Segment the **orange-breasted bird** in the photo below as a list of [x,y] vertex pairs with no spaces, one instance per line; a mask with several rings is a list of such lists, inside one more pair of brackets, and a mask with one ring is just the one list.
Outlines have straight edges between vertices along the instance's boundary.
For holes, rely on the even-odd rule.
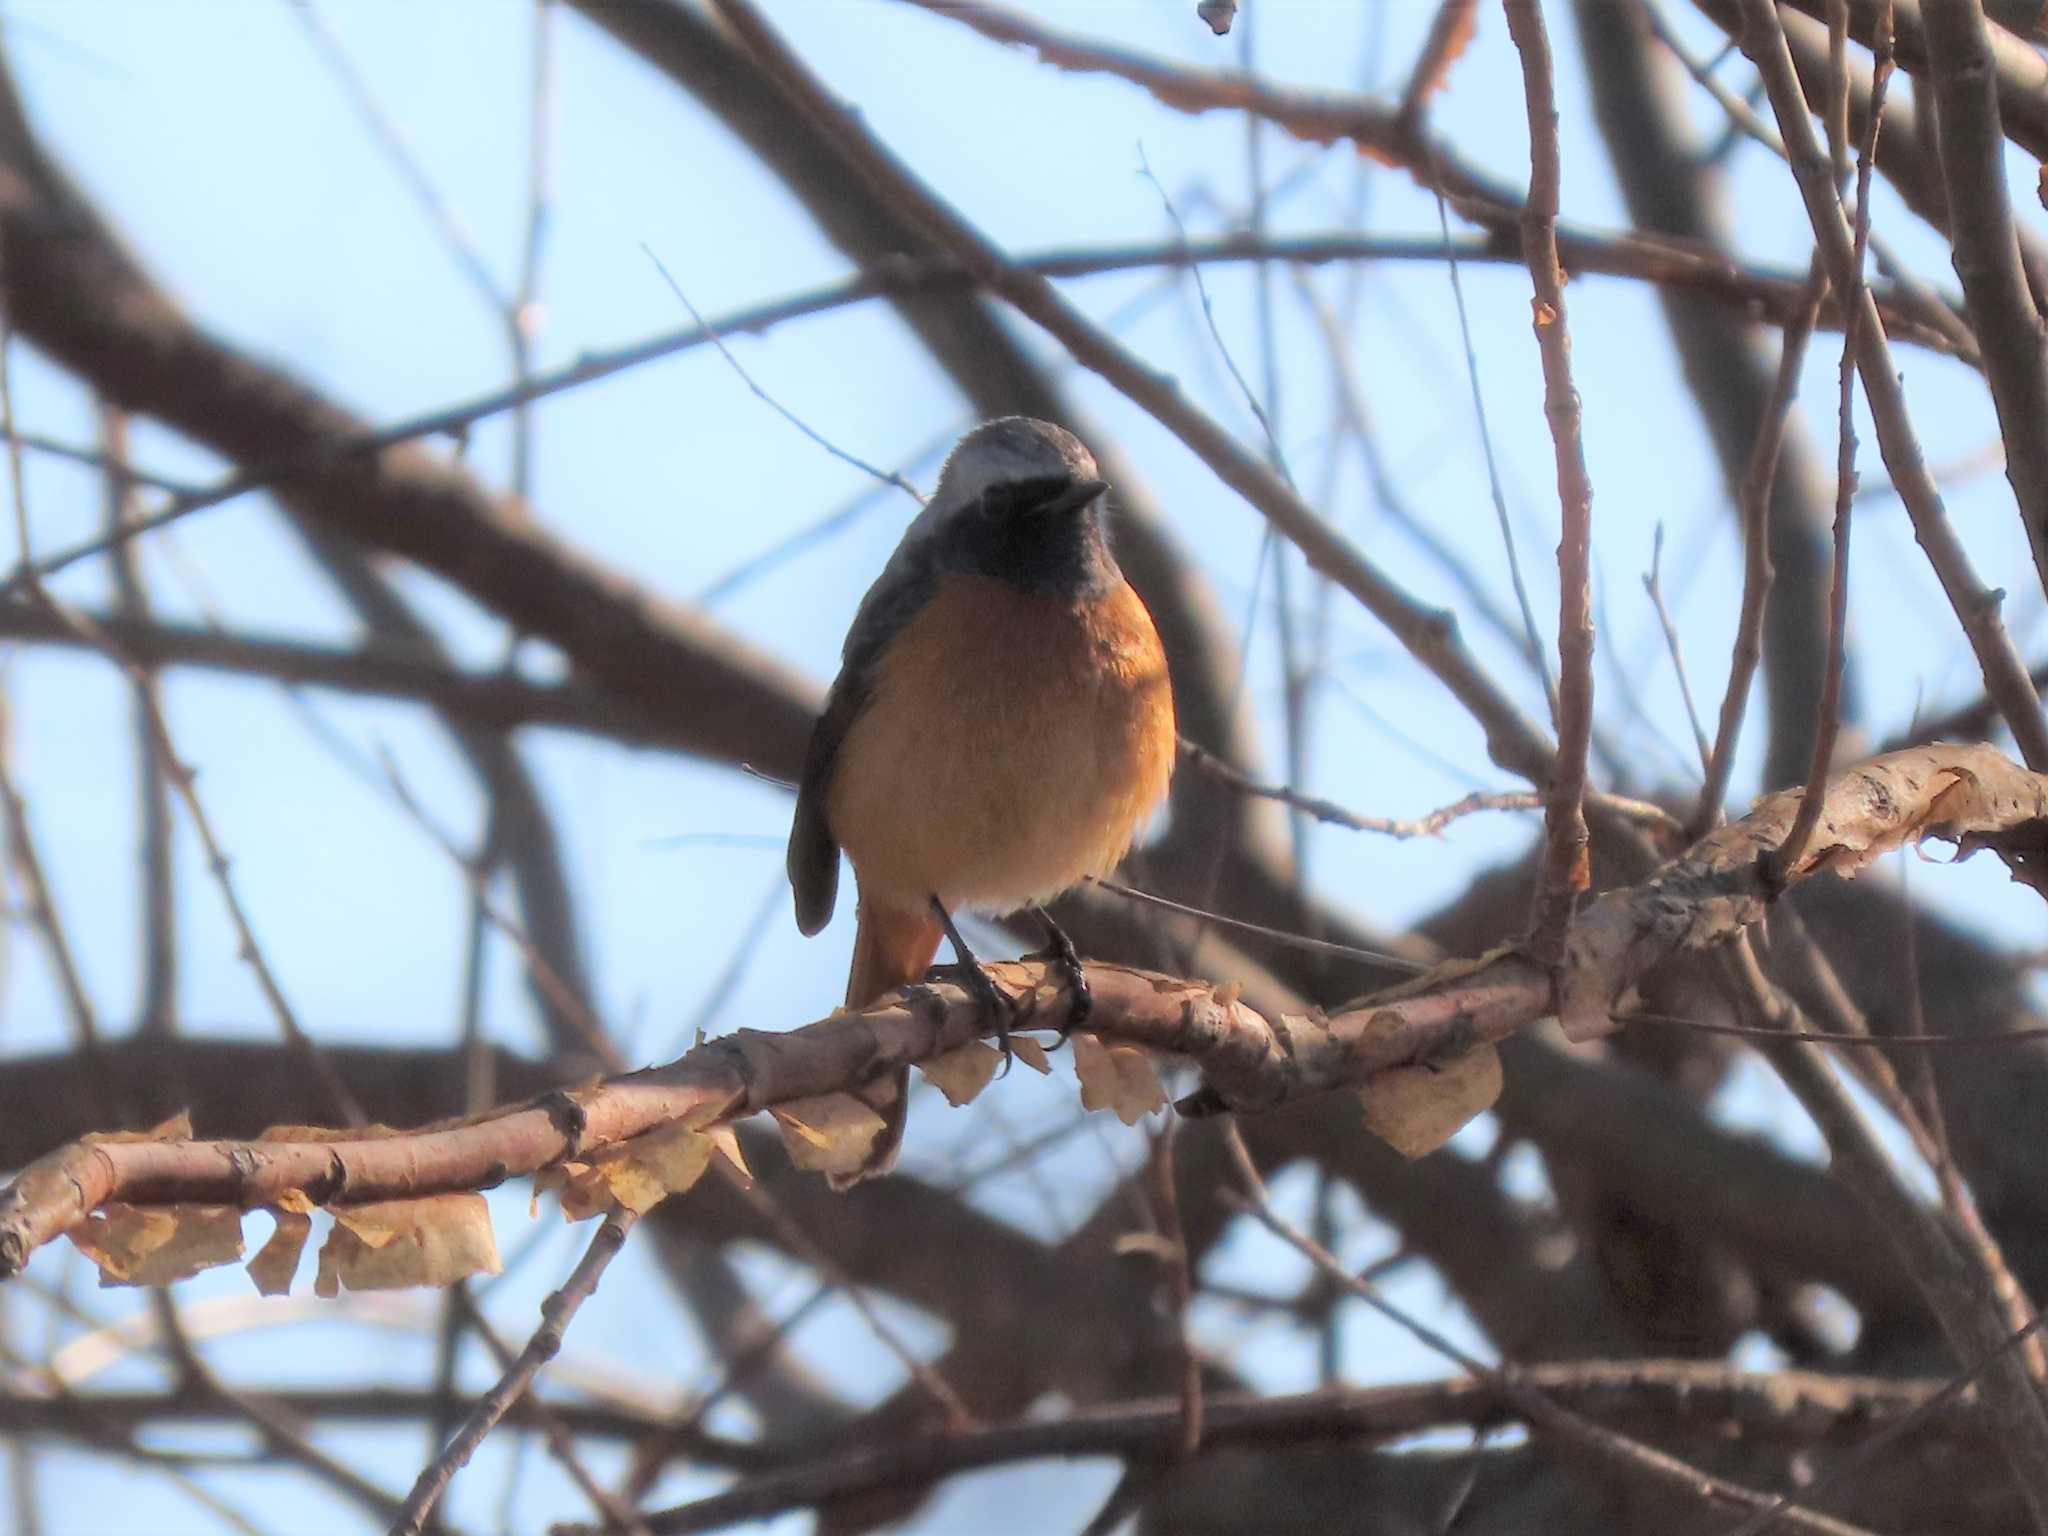
[[[1007,1024],[1006,1006],[953,929],[951,913],[1038,910],[1085,1009],[1086,991],[1073,950],[1041,905],[1082,880],[1114,869],[1165,792],[1178,745],[1165,657],[1153,621],[1113,558],[1100,504],[1107,489],[1088,450],[1064,428],[1015,416],[977,426],[952,451],[929,505],[914,520],[859,607],[843,648],[842,666],[809,742],[786,860],[801,931],[815,935],[834,910],[841,849],[854,865],[858,923],[845,1003],[856,1009],[926,975],[941,936],[950,936],[968,980]],[[907,1094],[906,1073],[868,1091],[885,1124],[863,1168],[841,1185],[887,1171],[900,1145]]]

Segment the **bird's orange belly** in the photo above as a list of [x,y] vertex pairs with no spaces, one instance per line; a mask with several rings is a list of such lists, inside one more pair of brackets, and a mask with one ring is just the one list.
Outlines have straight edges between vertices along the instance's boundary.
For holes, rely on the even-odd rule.
[[949,907],[1002,912],[1046,900],[1089,876],[1109,873],[1164,793],[1178,744],[1164,658],[1151,619],[1127,584],[1088,602],[1032,595],[985,578],[954,576],[891,644],[876,673],[870,702],[850,728],[834,771],[827,807],[833,833],[852,861],[864,901],[908,908],[935,894]]

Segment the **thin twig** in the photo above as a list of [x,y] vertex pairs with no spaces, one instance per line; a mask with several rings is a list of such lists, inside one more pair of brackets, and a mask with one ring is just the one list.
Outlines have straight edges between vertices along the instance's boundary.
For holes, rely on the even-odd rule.
[[[538,1425],[551,1453],[610,1528],[630,1536],[648,1536],[634,1509],[600,1484],[577,1450],[572,1433],[560,1414],[537,1394],[528,1394],[521,1404],[527,1416]],[[464,1323],[482,1339],[504,1373],[518,1369],[520,1362],[486,1319],[465,1281],[458,1281],[449,1291],[451,1305],[462,1315]],[[445,1434],[436,1444],[447,1443]]]
[[[1476,792],[1417,818],[1366,817],[1324,798],[1303,794],[1289,786],[1259,784],[1190,739],[1180,739],[1181,760],[1231,786],[1240,793],[1275,800],[1326,824],[1398,838],[1438,836],[1448,824],[1480,811],[1517,811],[1542,809],[1545,802],[1538,792]],[[1666,810],[1649,801],[1595,792],[1588,799],[1616,818],[1634,822],[1664,841],[1675,843],[1683,840],[1683,829]]]
[[[136,519],[118,535],[102,535],[43,557],[0,582],[0,598],[22,594],[31,575],[47,578],[126,539],[139,537],[343,457],[371,458],[384,449],[435,436],[461,438],[483,420],[712,342],[713,337],[760,333],[782,323],[877,299],[912,293],[982,287],[971,268],[950,256],[878,264],[856,276],[606,351],[592,352],[558,369],[535,373],[525,384],[507,386],[361,434],[320,455],[247,464],[210,487],[180,489],[168,503]],[[1433,237],[1318,236],[1275,239],[1260,247],[1235,234],[1189,246],[1149,244],[1109,250],[1062,251],[1018,257],[1011,266],[1046,278],[1070,278],[1190,264],[1278,260],[1314,264],[1370,259],[1437,262],[1444,258],[1441,242]],[[1581,232],[1560,235],[1561,248],[1576,272],[1603,272],[1708,292],[1755,318],[1784,323],[1799,291],[1797,275],[1731,267],[1677,242],[1636,234],[1612,236]],[[1887,313],[1904,340],[1951,351],[1949,342],[1895,307],[1887,294]],[[1497,237],[1482,237],[1458,246],[1461,260],[1519,261],[1518,250]],[[79,457],[78,451],[24,438],[26,445]]]
[[1711,767],[1711,752],[1694,701],[1676,628],[1664,599],[1661,581],[1661,556],[1664,543],[1664,523],[1660,520],[1655,526],[1652,560],[1649,571],[1643,576],[1643,584],[1660,627],[1679,687],[1683,704],[1699,755],[1703,774]]
[[1528,942],[1535,957],[1553,962],[1561,957],[1576,898],[1591,885],[1585,801],[1593,708],[1593,633],[1590,592],[1592,489],[1583,451],[1580,399],[1572,379],[1569,334],[1556,230],[1561,180],[1557,110],[1547,29],[1536,0],[1503,0],[1508,29],[1521,60],[1530,143],[1531,177],[1521,219],[1525,255],[1534,288],[1533,319],[1545,385],[1545,410],[1554,444],[1561,523],[1558,563],[1560,599],[1558,642],[1560,672],[1556,708],[1557,752],[1547,784],[1546,837]]
[[1457,255],[1451,239],[1445,198],[1440,193],[1435,200],[1443,251],[1464,354],[1466,375],[1496,523],[1507,560],[1511,584],[1521,621],[1523,640],[1541,680],[1553,728],[1559,712],[1557,689],[1541,639],[1520,562],[1489,423]]
[[1185,397],[1175,382],[1094,323],[1041,276],[1012,264],[989,239],[914,177],[856,116],[832,98],[756,7],[743,0],[717,0],[717,11],[797,110],[829,129],[852,169],[890,206],[966,266],[984,285],[1063,343],[1080,363],[1094,371],[1186,443],[1211,470],[1305,552],[1312,564],[1364,604],[1485,726],[1490,754],[1504,769],[1534,780],[1547,779],[1554,754],[1546,737],[1485,673],[1457,635],[1453,616],[1424,606],[1396,585],[1326,520],[1306,505],[1266,463]]
[[1190,1311],[1194,1297],[1194,1283],[1187,1241],[1181,1218],[1175,1154],[1179,1125],[1179,1117],[1172,1117],[1153,1139],[1147,1171],[1147,1184],[1170,1285],[1175,1331],[1179,1338],[1181,1422],[1177,1453],[1184,1458],[1199,1454],[1203,1437],[1203,1388],[1200,1358],[1190,1331]]
[[836,458],[880,482],[897,488],[921,505],[925,502],[924,494],[897,472],[883,469],[837,445],[772,395],[753,377],[728,346],[719,330],[709,325],[666,266],[651,248],[643,245],[642,249],[698,329],[708,338],[721,357],[752,393],[811,441]]
[[[176,1020],[177,913],[170,794],[165,767],[147,719],[148,704],[138,700],[135,709],[135,775],[142,833],[143,907],[143,982],[138,1031],[159,1036],[174,1032]],[[105,524],[109,531],[118,531],[134,513],[134,480],[127,468],[127,414],[102,400],[98,411],[106,461]],[[114,552],[115,614],[130,622],[147,623],[152,615],[135,544],[125,542]],[[160,683],[156,670],[137,657],[141,681],[135,686],[160,696]]]
[[[1798,814],[1784,844],[1770,856],[1770,869],[1777,872],[1797,862],[1816,828],[1839,733],[1846,646],[1851,519],[1857,475],[1853,408],[1862,312],[1863,268],[1869,230],[1871,181],[1884,95],[1891,71],[1889,3],[1877,43],[1867,136],[1858,154],[1852,268],[1847,282],[1836,285],[1848,315],[1839,372],[1838,444],[1827,660],[1816,716],[1815,737],[1804,794]],[[1846,0],[1839,0],[1832,16],[1840,21],[1842,37],[1846,38]],[[1841,65],[1842,122],[1846,133],[1846,64]],[[1847,148],[1841,147],[1836,158],[1846,167]]]
[[537,991],[561,1014],[595,1058],[611,1071],[623,1070],[624,1062],[603,1025],[586,1002],[560,976],[519,921],[502,909],[490,895],[488,874],[480,861],[466,857],[453,840],[435,824],[413,793],[389,752],[379,749],[378,760],[382,770],[382,784],[392,799],[462,873],[480,913],[517,949]]
[[1992,39],[1980,0],[1943,0],[1921,7],[1938,126],[1935,141],[1950,206],[1954,264],[1983,354],[1984,366],[2006,450],[2006,467],[2040,579],[2048,588],[2048,447],[2040,425],[2048,419],[2048,351],[2044,351],[2044,320],[2028,285],[2009,199],[1998,73],[1993,64]]
[[[1770,1496],[1718,1477],[1564,1408],[1531,1384],[1510,1364],[1490,1366],[1453,1343],[1447,1336],[1388,1300],[1378,1289],[1353,1275],[1330,1253],[1274,1210],[1234,1120],[1225,1127],[1226,1143],[1250,1197],[1236,1199],[1237,1206],[1312,1262],[1318,1269],[1429,1348],[1500,1392],[1538,1433],[1547,1433],[1632,1481],[1647,1484],[1711,1506],[1731,1504],[1759,1510],[1769,1504]],[[1782,1517],[1796,1530],[1844,1536],[1859,1529],[1797,1506]]]
[[1695,838],[1710,830],[1722,814],[1753,681],[1761,657],[1764,622],[1775,571],[1770,552],[1770,516],[1778,466],[1808,344],[1828,283],[1818,250],[1810,261],[1802,313],[1785,329],[1773,386],[1740,488],[1744,566],[1743,585],[1729,672],[1706,773],[1688,830]]
[[635,1221],[635,1212],[617,1208],[603,1220],[584,1255],[563,1286],[542,1302],[542,1322],[518,1357],[493,1388],[481,1398],[455,1436],[420,1475],[390,1531],[390,1536],[419,1536],[450,1481],[514,1404],[524,1397],[540,1369],[560,1351],[566,1330],[582,1303],[596,1290],[606,1268],[620,1250]]
[[[1916,534],[1970,643],[1991,694],[1997,700],[2026,761],[2048,768],[2048,723],[2044,723],[2040,702],[1998,614],[2002,595],[1983,586],[1950,524],[1939,491],[1928,472],[1881,320],[1866,289],[1862,291],[1857,360],[1882,455],[1914,525]],[[1742,44],[1764,81],[1831,282],[1839,293],[1857,292],[1855,242],[1830,178],[1827,158],[1817,142],[1790,49],[1772,0],[1739,0],[1744,21]]]
[[346,1082],[302,1029],[259,945],[231,878],[229,862],[196,791],[196,774],[177,755],[161,705],[142,671],[79,613],[56,600],[35,573],[20,444],[14,434],[15,415],[11,383],[12,317],[0,304],[0,433],[4,433],[19,556],[30,598],[116,667],[131,685],[131,695],[150,734],[164,774],[184,804],[204,850],[209,869],[236,933],[238,955],[250,968],[282,1034],[310,1074],[320,1083],[331,1108],[344,1124],[356,1127],[367,1122]]

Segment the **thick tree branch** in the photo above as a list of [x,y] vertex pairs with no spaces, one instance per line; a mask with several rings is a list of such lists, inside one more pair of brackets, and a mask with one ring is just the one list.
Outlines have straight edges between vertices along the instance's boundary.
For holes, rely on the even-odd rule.
[[[746,1030],[699,1046],[678,1061],[463,1123],[365,1140],[88,1142],[58,1150],[29,1167],[0,1197],[0,1274],[16,1273],[31,1253],[105,1202],[271,1204],[295,1190],[319,1202],[400,1198],[483,1186],[634,1137],[681,1117],[702,1124],[856,1086],[877,1074],[936,1057],[994,1030],[979,1003],[963,986],[938,981],[780,1035]],[[1184,1056],[1201,1072],[1205,1086],[1180,1104],[1184,1113],[1266,1109],[1508,1036],[1554,1011],[1582,1035],[1613,1028],[1611,1010],[1624,991],[1669,954],[1717,945],[1759,920],[1776,891],[1759,858],[1785,836],[1800,797],[1792,791],[1770,797],[1640,883],[1604,893],[1575,924],[1560,975],[1510,952],[1452,967],[1321,1016],[1264,1017],[1241,1001],[1203,985],[1119,967],[1090,966],[1094,1031],[1107,1039]],[[1782,877],[1787,884],[1824,872],[1848,873],[1890,848],[1929,837],[1994,848],[2023,875],[2038,877],[2048,831],[2048,782],[1984,747],[1928,747],[1869,761],[1832,782],[1814,843]],[[1020,1024],[1063,1017],[1067,1003],[1056,967],[1033,961],[993,967],[997,982],[1018,1001]]]

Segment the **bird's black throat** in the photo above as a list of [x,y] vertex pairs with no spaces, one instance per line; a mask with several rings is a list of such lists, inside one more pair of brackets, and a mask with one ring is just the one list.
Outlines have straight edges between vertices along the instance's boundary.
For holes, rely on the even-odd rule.
[[1099,496],[1078,507],[1066,507],[1076,486],[1072,480],[1049,479],[1018,482],[989,489],[978,505],[955,516],[941,538],[940,563],[947,568],[990,577],[1018,589],[1037,594],[1079,598],[1102,597],[1123,579],[1111,551]]

